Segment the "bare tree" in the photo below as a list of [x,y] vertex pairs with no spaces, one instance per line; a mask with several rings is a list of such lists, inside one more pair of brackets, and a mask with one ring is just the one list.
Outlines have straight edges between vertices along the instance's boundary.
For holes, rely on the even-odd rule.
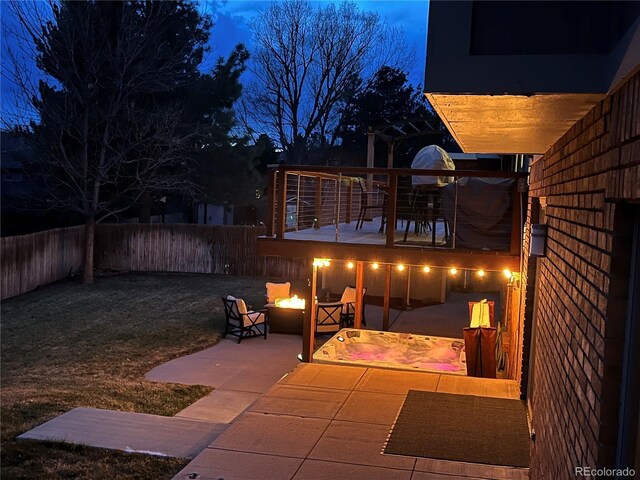
[[19,72],[20,55],[15,54],[14,82],[19,86],[40,118],[31,121],[27,131],[41,153],[35,168],[46,184],[45,193],[50,206],[63,206],[81,213],[85,220],[84,283],[93,282],[93,252],[95,224],[128,208],[142,196],[151,192],[186,187],[187,178],[184,151],[193,140],[194,132],[181,128],[181,94],[196,78],[211,24],[200,17],[194,5],[184,2],[51,2],[48,16],[36,16],[40,6],[15,1],[10,6],[19,23],[16,34],[36,47],[36,65],[45,77],[36,86]]
[[255,79],[250,92],[251,109],[258,121],[265,125],[287,153],[291,162],[301,162],[311,138],[316,136],[324,144],[338,117],[336,110],[361,79],[373,74],[382,65],[403,65],[411,56],[402,32],[386,25],[376,13],[360,11],[354,3],[346,2],[339,5],[329,4],[317,7],[304,0],[293,0],[284,2],[274,2],[255,19],[253,26],[255,47],[252,70]]

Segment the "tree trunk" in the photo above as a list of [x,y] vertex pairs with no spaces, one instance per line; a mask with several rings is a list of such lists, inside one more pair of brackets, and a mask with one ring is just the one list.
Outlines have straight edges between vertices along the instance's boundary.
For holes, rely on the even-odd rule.
[[92,284],[94,280],[94,249],[95,227],[95,217],[92,215],[86,219],[85,228],[85,240],[84,259],[83,282],[85,284]]

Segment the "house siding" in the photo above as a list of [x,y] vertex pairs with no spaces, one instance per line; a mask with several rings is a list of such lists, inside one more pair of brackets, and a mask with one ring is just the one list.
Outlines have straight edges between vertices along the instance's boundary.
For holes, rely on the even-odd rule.
[[[619,370],[623,346],[623,327],[626,313],[615,298],[622,292],[614,292],[615,264],[619,260],[612,256],[615,237],[614,218],[618,201],[640,201],[640,74],[636,74],[614,93],[606,97],[557,141],[544,156],[532,165],[530,197],[546,197],[546,222],[548,226],[547,256],[539,264],[534,393],[531,408],[536,440],[532,445],[531,479],[575,479],[574,466],[612,466],[615,459],[616,428],[620,377]],[[524,254],[527,261],[532,205],[530,200],[525,235]],[[529,262],[525,261],[522,279],[525,286]]]

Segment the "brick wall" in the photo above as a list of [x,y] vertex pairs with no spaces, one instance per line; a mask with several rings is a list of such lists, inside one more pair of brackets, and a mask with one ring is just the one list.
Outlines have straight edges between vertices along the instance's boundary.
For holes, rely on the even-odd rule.
[[[621,200],[640,200],[640,74],[636,74],[625,85],[602,101],[568,131],[531,169],[531,197],[546,197],[546,219],[548,227],[547,255],[539,264],[535,375],[535,386],[532,405],[532,423],[538,437],[532,448],[531,479],[554,479],[574,478],[573,466],[610,466],[612,462],[619,387],[619,368],[622,346],[620,339],[624,317],[614,291],[612,251],[618,228],[613,226],[617,203]],[[527,308],[532,300],[528,289]],[[525,256],[528,252],[528,242],[525,242]]]

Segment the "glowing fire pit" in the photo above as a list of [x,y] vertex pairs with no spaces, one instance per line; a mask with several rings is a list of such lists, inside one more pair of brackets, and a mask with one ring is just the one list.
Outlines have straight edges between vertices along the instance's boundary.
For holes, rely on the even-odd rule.
[[459,339],[417,335],[402,333],[362,330],[347,328],[341,330],[313,354],[313,362],[333,364],[375,367],[408,370],[419,370],[443,373],[466,375],[466,359],[464,349],[464,341]]
[[279,308],[284,308],[304,310],[305,306],[305,298],[300,298],[296,295],[292,296],[294,297],[288,298],[277,298],[275,301],[275,306]]
[[274,304],[267,306],[269,313],[269,332],[276,333],[302,335],[302,324],[304,319],[305,299],[295,296],[288,298],[276,298]]

